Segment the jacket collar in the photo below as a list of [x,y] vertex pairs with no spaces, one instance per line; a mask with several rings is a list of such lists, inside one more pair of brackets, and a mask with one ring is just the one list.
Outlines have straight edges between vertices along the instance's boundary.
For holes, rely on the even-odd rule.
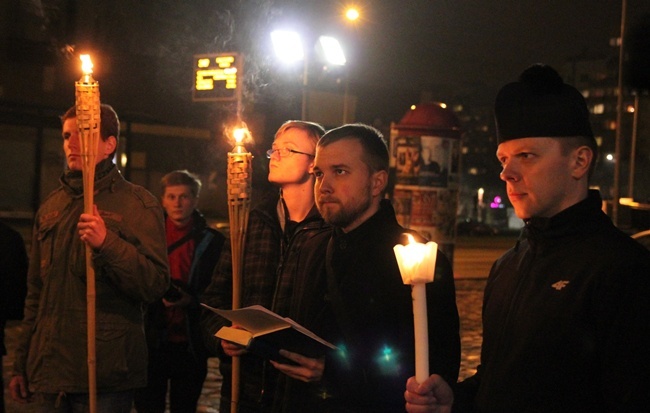
[[[122,177],[115,165],[110,159],[106,159],[99,162],[96,166],[95,171],[94,188],[96,192],[100,191],[108,187],[118,175]],[[83,176],[82,171],[72,171],[67,169],[60,178],[60,182],[66,192],[74,197],[78,197],[83,196]]]
[[343,232],[341,228],[336,227],[334,231],[335,237],[352,241],[355,240],[364,238],[381,237],[378,239],[384,239],[387,229],[394,226],[399,226],[395,215],[395,211],[390,200],[386,199],[382,199],[378,211],[368,219],[356,228],[348,233]]
[[522,237],[532,240],[552,239],[584,231],[590,227],[593,222],[603,214],[601,209],[602,201],[598,190],[589,190],[587,197],[583,200],[564,210],[552,217],[548,218],[532,218],[525,221],[525,226],[522,232]]

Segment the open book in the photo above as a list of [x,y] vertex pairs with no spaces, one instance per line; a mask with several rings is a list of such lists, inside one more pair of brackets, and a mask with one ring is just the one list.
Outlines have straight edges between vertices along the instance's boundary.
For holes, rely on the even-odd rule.
[[327,351],[338,349],[334,345],[326,341],[304,327],[289,318],[283,317],[259,305],[251,306],[235,310],[216,309],[205,304],[200,304],[206,308],[227,319],[242,328],[223,327],[214,335],[218,338],[244,346],[250,352],[265,358],[286,363],[290,362],[278,354],[279,349],[283,349],[312,358],[317,358],[325,355]]

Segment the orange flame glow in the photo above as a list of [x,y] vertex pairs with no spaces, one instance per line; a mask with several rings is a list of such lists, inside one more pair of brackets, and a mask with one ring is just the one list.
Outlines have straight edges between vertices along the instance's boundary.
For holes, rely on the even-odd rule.
[[92,73],[93,65],[90,57],[88,54],[79,55],[82,62],[82,70],[84,74],[90,74]]

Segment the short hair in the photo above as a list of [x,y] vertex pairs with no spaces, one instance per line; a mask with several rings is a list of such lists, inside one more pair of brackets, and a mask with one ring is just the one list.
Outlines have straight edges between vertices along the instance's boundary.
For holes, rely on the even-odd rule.
[[[120,125],[118,116],[113,107],[107,104],[100,104],[100,135],[103,141],[106,141],[110,136],[114,136],[119,143],[119,139]],[[62,124],[68,119],[77,117],[76,106],[71,106],[61,117]]]
[[186,170],[175,170],[165,175],[161,180],[161,186],[163,195],[167,186],[178,186],[183,185],[189,187],[191,192],[194,197],[198,197],[201,189],[202,183],[198,176]]
[[597,161],[599,152],[597,143],[592,137],[586,136],[572,136],[570,137],[565,137],[555,138],[561,145],[563,155],[567,155],[571,151],[582,146],[586,146],[590,148],[593,154],[593,156],[589,166],[588,174],[588,178],[592,177]]
[[291,120],[284,122],[276,132],[274,136],[274,140],[278,138],[282,134],[288,130],[293,128],[298,129],[305,131],[312,142],[316,145],[319,140],[325,133],[325,130],[319,123],[297,120]]
[[318,147],[325,147],[330,144],[342,140],[354,140],[360,143],[363,149],[363,154],[362,161],[367,165],[371,172],[384,171],[389,171],[389,154],[387,144],[381,132],[372,126],[360,123],[354,123],[341,126],[330,130],[322,136],[318,143]]

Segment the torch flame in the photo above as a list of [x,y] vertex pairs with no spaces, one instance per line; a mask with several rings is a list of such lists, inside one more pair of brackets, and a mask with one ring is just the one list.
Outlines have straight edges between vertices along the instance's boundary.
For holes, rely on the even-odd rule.
[[236,142],[236,145],[241,145],[241,144],[246,137],[248,132],[247,128],[243,127],[245,128],[238,128],[234,129],[233,134],[233,136]]
[[79,56],[82,62],[82,70],[84,74],[88,74],[92,73],[93,65],[90,56],[87,54],[83,54]]

